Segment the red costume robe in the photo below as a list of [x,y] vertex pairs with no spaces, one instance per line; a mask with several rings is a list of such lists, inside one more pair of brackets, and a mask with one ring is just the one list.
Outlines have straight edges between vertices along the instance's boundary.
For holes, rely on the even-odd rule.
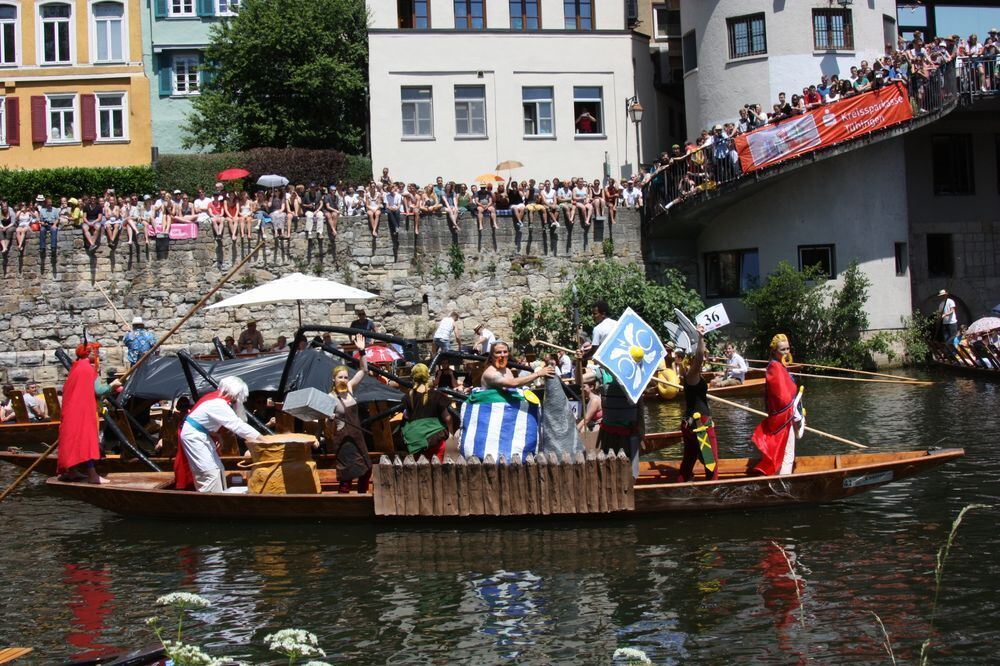
[[766,370],[765,398],[768,417],[758,425],[753,434],[752,441],[761,453],[762,459],[753,467],[756,472],[765,475],[775,475],[779,473],[785,453],[789,431],[793,427],[793,420],[796,414],[796,406],[795,401],[798,394],[798,387],[785,367],[781,362],[771,359]]
[[[188,490],[193,491],[196,489],[194,476],[186,457],[181,441],[180,433],[184,425],[183,419],[177,424],[178,432],[177,438],[178,442],[177,451],[174,460],[175,486],[175,490]],[[188,413],[192,412],[202,404],[209,400],[222,397],[219,391],[213,391],[201,397],[191,408]]]
[[57,472],[62,475],[72,468],[88,461],[100,459],[99,432],[95,382],[98,380],[98,373],[88,358],[83,358],[76,361],[71,368],[63,389],[63,400],[61,422],[59,428],[59,439],[57,463]]

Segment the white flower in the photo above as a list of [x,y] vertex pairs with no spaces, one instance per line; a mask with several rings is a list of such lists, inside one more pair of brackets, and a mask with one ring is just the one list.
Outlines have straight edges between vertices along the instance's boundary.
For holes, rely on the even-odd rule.
[[313,660],[313,661],[306,662],[303,666],[330,666],[332,665],[326,662],[317,661]]
[[291,657],[310,657],[315,656],[326,657],[325,652],[318,647],[318,639],[314,634],[300,629],[284,629],[264,637],[264,641],[270,650]]
[[224,666],[230,662],[227,660],[214,658],[209,655],[196,646],[187,644],[177,641],[172,641],[167,640],[163,642],[166,656],[178,666]]
[[158,625],[160,618],[156,616],[152,616],[145,620],[145,624],[150,627],[154,627]]
[[628,664],[641,664],[645,665],[652,664],[652,662],[643,651],[632,648],[617,648],[613,655],[613,661]]
[[180,608],[186,608],[201,609],[211,607],[211,602],[207,599],[197,594],[181,592],[176,592],[159,597],[156,601],[157,605],[166,606],[174,606]]

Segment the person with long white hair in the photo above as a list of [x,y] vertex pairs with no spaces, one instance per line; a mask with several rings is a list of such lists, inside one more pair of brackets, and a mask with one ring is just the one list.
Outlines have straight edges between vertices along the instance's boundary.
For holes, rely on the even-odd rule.
[[194,406],[185,419],[180,432],[181,447],[175,460],[175,485],[176,489],[193,488],[200,492],[224,492],[226,487],[224,466],[217,450],[217,433],[222,427],[251,444],[259,441],[260,434],[244,421],[246,417],[244,405],[250,391],[242,379],[232,376],[221,379],[217,390],[203,396]]

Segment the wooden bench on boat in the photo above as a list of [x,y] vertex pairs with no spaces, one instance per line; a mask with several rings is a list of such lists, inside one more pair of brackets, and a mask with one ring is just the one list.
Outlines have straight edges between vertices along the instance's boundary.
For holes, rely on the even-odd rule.
[[490,455],[481,461],[476,457],[448,459],[442,464],[437,458],[416,460],[410,455],[404,459],[383,457],[373,470],[375,514],[379,516],[504,516],[614,513],[634,510],[633,482],[631,462],[622,450],[617,455],[591,452],[561,459],[554,454],[530,454],[522,461],[518,455],[507,461],[502,457],[495,461]]

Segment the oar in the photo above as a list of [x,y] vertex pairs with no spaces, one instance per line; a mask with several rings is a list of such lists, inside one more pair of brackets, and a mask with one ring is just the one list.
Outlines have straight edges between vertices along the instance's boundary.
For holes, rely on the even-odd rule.
[[[865,449],[869,448],[868,446],[810,427],[806,425],[805,430],[812,433],[852,446]],[[769,415],[764,412],[721,398],[708,392],[707,397],[712,400],[728,405],[762,417],[767,418]],[[659,378],[654,376],[653,381],[682,390],[682,386]]]
[[[165,335],[130,368],[124,373],[120,381],[123,383],[126,378],[137,370],[150,356],[157,349],[206,303],[208,299],[230,279],[265,245],[262,240],[247,256],[228,273]],[[37,460],[0,495],[0,501],[11,493],[33,469],[51,454],[57,448],[58,438],[50,447],[39,456]],[[151,464],[153,470],[160,471],[155,465]],[[140,459],[145,460],[145,456],[139,454]]]
[[26,478],[30,475],[37,466],[49,455],[55,450],[58,445],[58,437],[42,454],[38,456],[34,462],[9,486],[0,495],[0,503]]
[[795,372],[788,372],[794,376],[844,381],[875,383],[900,384],[907,385],[926,386],[931,385],[935,382],[928,381],[914,380],[868,379],[864,378],[844,377],[811,374]]
[[[793,363],[793,365],[797,365],[821,369],[844,372],[895,379],[911,383],[926,384],[931,384],[933,383],[897,375],[858,370],[833,366],[805,363]],[[749,363],[754,363],[767,364],[771,361],[766,360],[752,359],[745,359]]]

